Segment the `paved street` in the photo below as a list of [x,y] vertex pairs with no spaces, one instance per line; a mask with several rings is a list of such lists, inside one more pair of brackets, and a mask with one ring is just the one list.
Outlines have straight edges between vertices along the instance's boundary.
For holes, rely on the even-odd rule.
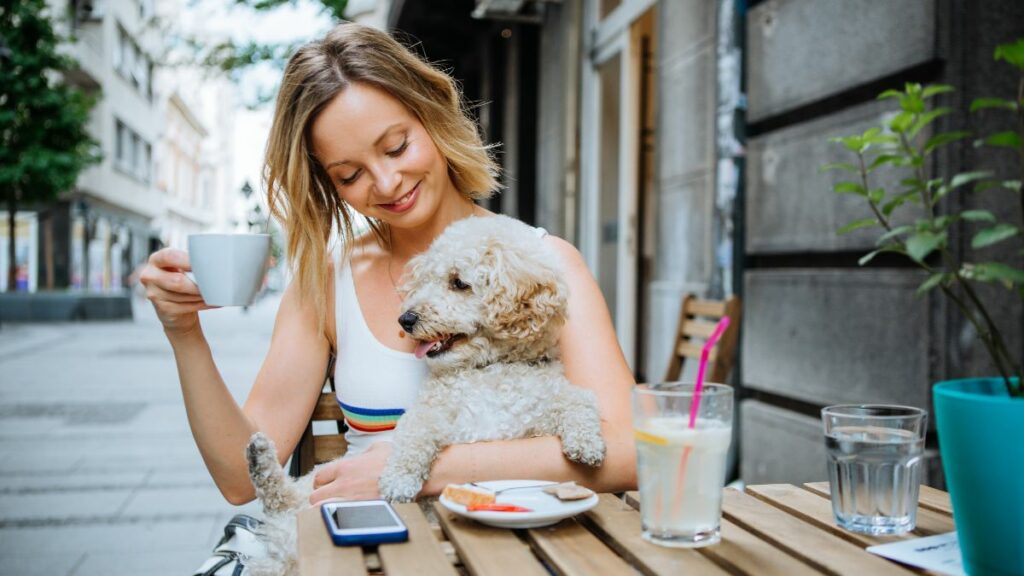
[[[193,443],[185,415],[171,351],[147,302],[137,301],[135,321],[61,324],[3,325],[0,329],[0,575],[187,575],[206,558],[224,523],[240,509],[253,514],[258,508],[252,504],[236,509],[225,502],[211,481]],[[237,400],[244,398],[268,346],[278,300],[268,296],[244,314],[240,309],[224,309],[203,313],[203,323],[221,371]]]

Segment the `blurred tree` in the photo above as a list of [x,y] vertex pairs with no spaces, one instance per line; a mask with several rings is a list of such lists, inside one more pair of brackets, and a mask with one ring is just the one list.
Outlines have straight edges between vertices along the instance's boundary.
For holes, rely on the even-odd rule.
[[63,40],[56,32],[45,0],[20,0],[15,2],[0,2],[0,197],[8,211],[8,291],[16,290],[15,233],[15,216],[19,203],[52,202],[60,193],[72,188],[83,169],[100,160],[98,144],[87,134],[86,127],[95,98],[63,82],[61,73],[78,65],[72,59],[60,53],[58,48]]
[[[283,68],[285,62],[297,46],[304,42],[264,44],[252,41],[240,45],[228,40],[212,45],[205,45],[192,39],[187,39],[201,63],[205,66],[219,69],[228,73],[232,73],[263,62],[269,62]],[[294,5],[296,0],[235,0],[236,5],[262,12],[270,11],[285,5]],[[341,22],[344,18],[344,13],[349,0],[314,0],[323,6],[323,11],[336,22]]]

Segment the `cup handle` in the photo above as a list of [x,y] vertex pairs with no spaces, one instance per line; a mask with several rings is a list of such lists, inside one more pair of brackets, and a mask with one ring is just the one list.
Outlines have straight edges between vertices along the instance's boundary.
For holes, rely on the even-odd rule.
[[198,289],[198,284],[195,278],[193,273],[190,271],[183,271],[183,273]]

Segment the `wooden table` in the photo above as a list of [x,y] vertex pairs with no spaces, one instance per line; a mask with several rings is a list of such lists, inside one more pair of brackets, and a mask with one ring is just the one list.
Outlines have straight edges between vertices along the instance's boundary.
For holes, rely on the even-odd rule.
[[744,492],[726,488],[723,503],[722,542],[702,549],[669,549],[650,544],[641,538],[637,494],[631,491],[622,498],[602,493],[598,506],[588,512],[550,527],[517,531],[492,528],[455,516],[435,502],[395,506],[410,531],[409,542],[368,548],[334,546],[326,533],[318,507],[305,510],[298,517],[299,565],[303,576],[346,574],[427,575],[482,574],[544,576],[550,572],[567,575],[703,574],[714,575],[740,574],[775,575],[849,574],[854,576],[923,573],[866,552],[865,546],[953,531],[952,510],[948,494],[922,485],[915,533],[891,537],[862,536],[841,530],[833,522],[827,483],[811,483],[800,487],[786,484],[749,486]]

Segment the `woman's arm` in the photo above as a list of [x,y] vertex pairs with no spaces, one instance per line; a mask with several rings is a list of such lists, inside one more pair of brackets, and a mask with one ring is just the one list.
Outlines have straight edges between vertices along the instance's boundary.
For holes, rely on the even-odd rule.
[[[578,251],[570,243],[550,236],[549,241],[562,258],[570,291],[568,320],[562,331],[560,346],[568,379],[576,385],[592,390],[597,397],[607,451],[603,465],[596,469],[574,463],[565,458],[558,437],[546,437],[454,445],[446,448],[439,456],[420,495],[437,495],[449,483],[503,479],[573,480],[599,491],[619,491],[636,488],[635,449],[632,436],[630,392],[635,382],[619,347],[603,296]],[[361,498],[378,498],[377,480],[390,453],[390,443],[381,442],[373,445],[365,454],[332,463],[320,469],[316,476],[311,503],[330,497]]]
[[301,302],[294,284],[285,291],[276,319],[270,348],[243,409],[235,402],[215,365],[210,348],[200,329],[180,333],[167,333],[175,354],[187,414],[194,438],[205,463],[218,488],[229,502],[240,505],[253,499],[254,491],[248,475],[245,448],[251,435],[257,430],[264,431],[275,443],[282,463],[288,458],[301,436],[319,393],[327,363],[329,344],[319,333],[311,302]]

